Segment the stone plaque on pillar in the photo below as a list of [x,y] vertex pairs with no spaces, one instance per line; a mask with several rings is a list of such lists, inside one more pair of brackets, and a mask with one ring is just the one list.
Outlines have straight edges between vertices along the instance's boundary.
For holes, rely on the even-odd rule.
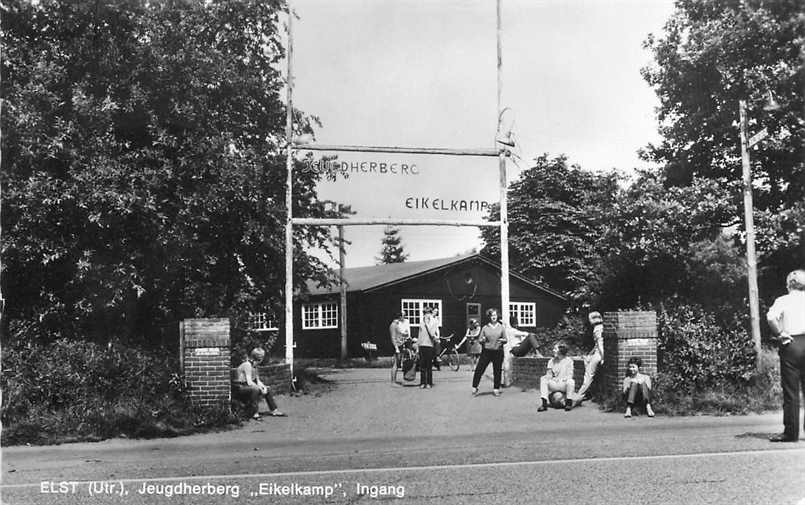
[[228,318],[218,319],[187,319],[180,322],[180,358],[183,374],[188,385],[191,402],[195,405],[205,407],[229,405],[231,392],[230,371],[230,322]]

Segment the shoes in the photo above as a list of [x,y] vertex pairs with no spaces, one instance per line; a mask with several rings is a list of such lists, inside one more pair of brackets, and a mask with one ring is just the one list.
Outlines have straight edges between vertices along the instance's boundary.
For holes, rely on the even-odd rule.
[[646,413],[648,417],[654,417],[655,415],[655,414],[650,405],[647,404],[646,407]]
[[631,418],[632,416],[631,408],[628,408],[628,406],[624,415],[625,418]]
[[425,389],[426,387],[426,385],[425,384],[421,384],[420,387],[421,389]]
[[261,421],[262,419],[259,413],[255,413],[251,418],[252,420],[257,421]]
[[275,410],[270,412],[269,411],[268,415],[274,417],[286,417],[286,414],[278,410]]
[[472,391],[472,396],[475,397],[479,395],[479,391],[478,388],[473,388]]
[[428,384],[429,385],[425,385],[425,389],[431,389],[432,387],[432,385]]
[[501,396],[501,392],[499,390],[495,390],[494,389],[493,394],[495,397],[499,397]]
[[780,434],[774,435],[769,438],[770,443],[771,442],[798,442],[798,438],[793,437],[783,433]]

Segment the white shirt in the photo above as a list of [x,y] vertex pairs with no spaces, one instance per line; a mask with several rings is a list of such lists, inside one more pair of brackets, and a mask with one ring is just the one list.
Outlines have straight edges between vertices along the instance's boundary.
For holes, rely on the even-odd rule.
[[767,313],[767,320],[777,322],[781,331],[790,335],[798,335],[805,334],[805,291],[796,290],[777,298]]

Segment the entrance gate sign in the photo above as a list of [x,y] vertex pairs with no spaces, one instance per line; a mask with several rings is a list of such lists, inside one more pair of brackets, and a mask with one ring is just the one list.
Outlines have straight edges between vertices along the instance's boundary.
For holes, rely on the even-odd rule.
[[[468,149],[419,147],[341,145],[319,145],[307,144],[294,138],[293,107],[293,25],[294,17],[292,0],[288,0],[288,12],[286,132],[287,145],[286,163],[285,290],[285,339],[286,359],[293,377],[293,239],[292,229],[294,225],[339,226],[339,237],[343,238],[343,225],[427,225],[456,226],[491,226],[500,228],[501,301],[500,314],[503,321],[509,321],[509,271],[508,248],[507,185],[507,172],[506,159],[509,154],[510,143],[500,143],[497,139],[510,137],[510,132],[501,132],[503,114],[508,108],[502,108],[502,47],[501,0],[496,0],[497,84],[497,100],[498,120],[496,138],[493,142],[494,148],[472,148]],[[292,214],[292,194],[294,155],[295,150],[421,154],[449,156],[481,156],[498,158],[500,221],[473,220],[469,221],[429,219],[391,219],[387,218],[337,219],[294,218]],[[344,279],[344,242],[340,239],[341,322],[341,359],[346,358],[346,311],[343,306],[346,299],[346,285]],[[407,208],[419,208],[427,202],[428,207],[421,207],[431,209],[434,201],[427,198],[413,196],[405,200]],[[489,202],[474,201],[479,210],[489,207]],[[447,202],[437,198],[439,211]],[[443,210],[451,210],[454,201],[450,201]],[[366,164],[365,168],[369,170],[372,164]],[[374,169],[380,170],[379,163]]]

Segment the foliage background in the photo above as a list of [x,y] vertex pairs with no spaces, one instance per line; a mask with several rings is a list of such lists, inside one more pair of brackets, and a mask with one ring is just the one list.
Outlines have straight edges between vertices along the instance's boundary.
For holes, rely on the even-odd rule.
[[[110,2],[112,1],[8,1],[2,20],[3,66],[2,94],[3,214],[3,292],[10,295],[2,320],[2,338],[49,341],[65,337],[107,341],[110,337],[150,347],[165,341],[179,319],[196,316],[236,316],[250,310],[280,313],[284,276],[285,108],[280,97],[284,83],[278,67],[285,53],[281,43],[281,1],[203,2],[192,0]],[[312,246],[328,249],[333,245],[327,228],[295,228],[295,285],[304,287],[307,279],[325,283],[330,275],[321,261],[305,252]],[[296,216],[335,217],[341,215],[316,196],[317,172],[295,170],[293,206]],[[317,120],[295,110],[296,133],[310,133]]]

